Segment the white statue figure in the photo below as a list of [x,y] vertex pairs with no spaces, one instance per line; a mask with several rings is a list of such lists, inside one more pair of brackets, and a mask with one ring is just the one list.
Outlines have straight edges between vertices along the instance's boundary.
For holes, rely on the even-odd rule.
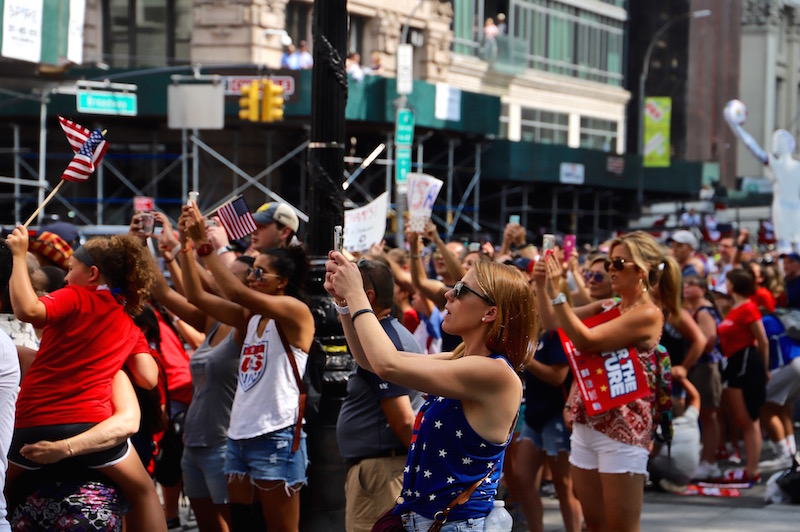
[[746,118],[746,107],[740,100],[731,100],[725,107],[724,116],[732,130],[757,159],[769,167],[767,174],[773,185],[772,215],[775,234],[779,249],[800,251],[800,163],[792,157],[795,147],[795,139],[791,133],[780,128],[773,133],[771,153],[766,152],[749,133],[741,127]]

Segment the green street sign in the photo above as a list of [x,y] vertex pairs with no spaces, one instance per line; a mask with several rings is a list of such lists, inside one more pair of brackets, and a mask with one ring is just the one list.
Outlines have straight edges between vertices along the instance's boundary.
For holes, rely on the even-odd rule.
[[90,90],[78,89],[76,95],[76,103],[77,111],[82,113],[127,116],[137,116],[137,95],[133,93],[120,92],[97,90]]
[[395,144],[399,146],[410,146],[413,144],[414,124],[414,116],[410,109],[406,109],[400,108],[397,113],[396,123]]
[[396,149],[395,165],[396,167],[395,177],[396,185],[399,187],[405,187],[407,183],[407,175],[411,169],[411,149],[408,147],[401,147]]

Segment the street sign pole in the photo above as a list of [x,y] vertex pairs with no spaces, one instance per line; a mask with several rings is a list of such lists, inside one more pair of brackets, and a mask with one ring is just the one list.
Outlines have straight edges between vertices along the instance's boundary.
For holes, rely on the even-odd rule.
[[[411,148],[413,144],[414,122],[414,116],[411,110],[407,108],[407,96],[413,92],[413,45],[405,43],[404,38],[397,51],[397,93],[400,95],[396,117],[395,142],[396,151],[395,164],[396,232],[396,248],[404,245],[404,232],[407,186],[407,174],[411,168]],[[407,33],[407,26],[404,31],[404,37]]]

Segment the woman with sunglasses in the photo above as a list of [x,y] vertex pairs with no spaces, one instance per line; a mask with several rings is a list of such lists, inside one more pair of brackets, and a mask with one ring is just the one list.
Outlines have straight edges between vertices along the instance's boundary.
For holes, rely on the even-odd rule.
[[595,301],[612,298],[614,294],[612,290],[608,273],[605,269],[605,262],[607,257],[604,253],[590,258],[588,261],[588,267],[583,276],[572,274],[579,289],[571,294],[575,306],[579,306],[591,303]]
[[[658,286],[667,315],[678,315],[680,308],[680,270],[673,258],[664,256],[655,240],[645,232],[637,231],[611,241],[607,267],[612,288],[619,296],[618,302],[600,301],[573,310],[566,302],[565,294],[559,291],[561,266],[552,254],[538,262],[534,270],[538,291],[545,296],[537,299],[543,326],[549,329],[562,328],[577,349],[588,352],[607,352],[634,346],[642,369],[651,368],[665,316],[649,295],[651,287]],[[638,530],[643,502],[643,491],[653,431],[651,399],[646,397],[592,416],[588,415],[582,399],[573,385],[569,414],[573,422],[570,459],[575,490],[582,507],[588,530]],[[581,320],[608,310],[617,306],[621,315],[589,329]]]
[[[514,426],[522,395],[521,381],[516,373],[531,355],[530,348],[536,337],[534,297],[524,276],[514,268],[496,263],[482,261],[475,264],[459,283],[445,293],[447,313],[442,328],[464,340],[453,352],[427,355],[398,352],[371,310],[357,266],[349,262],[339,253],[331,251],[326,267],[325,288],[335,299],[349,347],[359,365],[396,384],[428,393],[428,399],[417,415],[402,486],[393,514],[400,517],[406,530],[426,530],[437,520],[447,520],[441,532],[460,530],[483,530],[485,517],[490,512],[502,469],[503,456]],[[445,515],[444,510],[463,492],[465,500]]]
[[270,531],[296,531],[299,526],[299,490],[306,482],[307,454],[305,433],[295,433],[299,409],[299,390],[294,377],[291,355],[300,374],[304,373],[315,330],[313,316],[304,299],[303,291],[308,269],[308,260],[302,246],[270,249],[258,256],[244,286],[214,251],[207,238],[203,217],[195,205],[185,206],[179,222],[180,238],[186,251],[189,237],[227,299],[211,295],[203,290],[194,264],[184,282],[189,300],[216,318],[244,332],[239,368],[238,383],[231,411],[225,464],[234,530],[256,530],[265,528],[248,512],[256,494],[261,503],[264,521]]

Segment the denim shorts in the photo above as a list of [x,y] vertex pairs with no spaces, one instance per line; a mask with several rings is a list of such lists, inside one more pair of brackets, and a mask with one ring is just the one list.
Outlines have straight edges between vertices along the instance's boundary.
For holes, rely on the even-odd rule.
[[181,464],[183,475],[183,487],[185,495],[191,499],[210,498],[214,504],[227,504],[229,501],[226,476],[224,470],[227,445],[223,444],[215,447],[185,447],[183,453]]
[[563,414],[559,413],[546,422],[541,430],[537,430],[525,423],[519,438],[522,439],[526,438],[531,440],[535,446],[545,451],[548,456],[556,456],[561,452],[570,453],[570,433],[567,429],[564,423]]
[[[441,527],[440,532],[483,532],[485,528],[485,517],[472,518],[456,521],[448,521]],[[402,515],[402,524],[407,532],[427,532],[434,523],[434,520],[422,516],[414,512],[410,512]]]
[[225,460],[225,473],[230,476],[241,475],[248,475],[254,480],[280,480],[285,482],[288,487],[307,483],[306,471],[308,463],[308,458],[305,433],[301,432],[301,441],[297,452],[292,452],[292,443],[295,425],[253,438],[238,440],[228,439]]

